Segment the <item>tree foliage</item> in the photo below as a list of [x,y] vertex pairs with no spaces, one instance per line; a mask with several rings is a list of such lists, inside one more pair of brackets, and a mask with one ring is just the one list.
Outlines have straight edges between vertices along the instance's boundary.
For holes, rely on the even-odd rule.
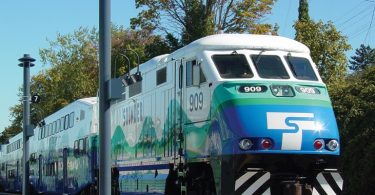
[[365,70],[356,72],[349,76],[348,77],[345,82],[337,85],[331,91],[331,96],[338,124],[340,129],[342,154],[341,163],[344,179],[344,188],[346,194],[358,194],[359,191],[362,194],[371,194],[375,191],[375,187],[373,184],[375,180],[373,176],[375,173],[375,141],[374,143],[375,135],[375,66],[371,66]]
[[[43,63],[49,67],[30,78],[31,80],[31,92],[39,94],[42,100],[39,104],[31,104],[31,120],[33,124],[36,124],[45,117],[55,112],[70,103],[80,98],[87,97],[96,96],[98,88],[98,34],[96,29],[80,28],[73,33],[65,35],[58,34],[56,40],[49,42],[49,48],[40,49],[40,55]],[[113,25],[112,28],[112,77],[117,77],[124,74],[131,68],[135,67],[139,64],[155,56],[166,53],[181,47],[180,43],[171,35],[168,35],[164,38],[160,36],[150,34],[148,31],[136,31]],[[0,141],[4,143],[8,138],[22,131],[23,108],[21,89],[19,95],[20,98],[19,103],[10,108],[11,118],[11,125],[5,128],[2,136],[0,136]]]
[[294,26],[296,30],[296,40],[300,41],[310,48],[311,54],[312,59],[316,64],[320,74],[324,81],[329,84],[337,83],[342,81],[345,77],[348,64],[345,52],[349,50],[351,47],[347,42],[347,38],[338,31],[337,30],[332,22],[329,22],[325,24],[321,21],[317,22],[310,20],[308,21],[297,21]]
[[365,69],[369,66],[371,66],[375,64],[375,49],[371,48],[368,44],[368,46],[366,46],[363,44],[361,44],[359,48],[355,50],[355,56],[352,56],[350,62],[350,64],[349,68],[354,71],[357,71]]
[[[86,28],[80,28],[72,34],[64,35],[58,34],[56,41],[49,41],[50,47],[40,50],[40,55],[42,63],[47,64],[50,68],[42,71],[35,75],[31,79],[30,90],[33,95],[35,93],[41,95],[41,102],[37,104],[31,104],[31,123],[35,125],[43,118],[60,109],[71,102],[83,97],[95,96],[97,91],[98,83],[98,57],[97,53],[98,41],[98,34],[95,29],[90,30]],[[4,142],[7,138],[19,133],[22,129],[23,107],[22,98],[19,103],[10,108],[12,120],[10,126],[5,129],[2,139]],[[19,97],[22,97],[20,92]]]
[[149,31],[159,30],[173,34],[179,33],[182,34],[182,43],[187,44],[196,39],[208,35],[221,31],[226,32],[235,32],[239,33],[246,32],[258,32],[256,33],[273,32],[272,25],[267,24],[258,25],[259,21],[265,14],[269,13],[275,0],[208,0],[204,1],[200,0],[136,0],[136,6],[143,9],[136,18],[131,18],[131,23],[133,28],[147,29]]
[[51,65],[51,68],[41,72],[32,78],[31,87],[32,92],[40,94],[42,98],[42,102],[33,106],[33,113],[37,115],[36,117],[39,118],[46,116],[54,112],[68,104],[80,98],[85,97],[95,96],[98,88],[98,55],[97,51],[98,45],[98,32],[94,29],[80,28],[72,34],[64,35],[58,34],[56,41],[50,41],[50,47],[45,49],[40,49],[40,55],[43,63]]
[[308,0],[300,0],[299,3],[298,13],[299,13],[298,17],[298,21],[310,21],[309,11],[308,6]]
[[150,34],[150,32],[146,30],[140,30],[138,31],[130,29],[126,29],[121,26],[117,26],[113,25],[112,30],[112,76],[117,77],[126,73],[131,69],[148,60],[153,57],[163,54],[169,53],[181,47],[181,43],[170,34],[168,34],[164,37],[157,35]]
[[332,22],[329,22],[325,24],[321,21],[315,22],[311,20],[308,12],[308,0],[299,0],[299,13],[298,20],[294,25],[296,32],[295,39],[305,44],[310,50],[312,59],[316,64],[320,74],[322,78],[326,83],[331,84],[337,83],[341,82],[344,78],[346,74],[346,70],[348,65],[346,57],[345,52],[352,48],[347,42],[347,37],[343,36],[336,28]]

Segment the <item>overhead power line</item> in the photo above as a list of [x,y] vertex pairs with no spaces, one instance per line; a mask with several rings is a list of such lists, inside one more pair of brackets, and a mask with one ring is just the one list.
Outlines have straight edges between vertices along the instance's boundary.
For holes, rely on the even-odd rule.
[[373,10],[370,24],[367,32],[366,35],[364,42],[365,44],[366,42],[371,29],[374,17],[375,9],[375,4]]

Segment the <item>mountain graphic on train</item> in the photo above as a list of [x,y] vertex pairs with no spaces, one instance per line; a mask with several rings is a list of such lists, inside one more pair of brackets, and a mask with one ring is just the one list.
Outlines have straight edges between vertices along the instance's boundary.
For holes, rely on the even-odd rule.
[[[322,194],[339,194],[342,190],[342,179],[336,168],[340,153],[340,142],[338,129],[327,89],[321,78],[306,46],[294,40],[280,36],[240,34],[218,34],[201,38],[172,53],[155,57],[133,69],[128,73],[116,79],[122,82],[118,89],[122,97],[111,102],[111,152],[113,175],[113,191],[119,194]],[[99,160],[98,153],[100,145],[98,137],[98,98],[90,97],[77,100],[42,120],[46,124],[34,129],[34,136],[30,138],[30,180],[33,190],[40,193],[83,194],[97,194]],[[18,134],[1,147],[0,167],[0,183],[2,191],[19,192],[22,188],[22,134]]]

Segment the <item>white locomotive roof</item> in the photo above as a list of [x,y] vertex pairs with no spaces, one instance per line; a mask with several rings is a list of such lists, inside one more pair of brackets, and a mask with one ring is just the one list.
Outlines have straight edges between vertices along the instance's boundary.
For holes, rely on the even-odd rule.
[[86,98],[82,98],[76,101],[91,105],[93,105],[97,103],[97,97],[90,97]]
[[[157,66],[157,64],[171,60],[168,58],[177,58],[181,57],[187,53],[190,53],[205,50],[239,50],[243,49],[256,50],[275,50],[292,52],[299,53],[310,53],[309,48],[303,44],[297,41],[285,37],[270,35],[239,34],[218,34],[214,35],[211,35],[197,40],[184,47],[177,50],[170,54],[166,54],[159,56],[155,57],[139,66],[141,71]],[[134,73],[136,71],[136,67],[130,72]]]
[[238,50],[242,49],[261,50],[274,50],[287,51],[301,53],[308,53],[310,52],[307,46],[297,41],[285,37],[269,35],[238,34],[216,34],[199,39],[191,43],[184,48],[182,48],[171,54],[180,53],[180,50],[198,49],[211,50]]
[[[164,55],[157,56],[151,59],[140,65],[140,70],[142,71],[152,68],[150,67],[154,67],[158,64],[162,62],[160,61],[166,60],[167,57],[171,55],[169,54],[162,54]],[[137,69],[137,67],[136,67],[131,70],[131,73],[135,73]]]

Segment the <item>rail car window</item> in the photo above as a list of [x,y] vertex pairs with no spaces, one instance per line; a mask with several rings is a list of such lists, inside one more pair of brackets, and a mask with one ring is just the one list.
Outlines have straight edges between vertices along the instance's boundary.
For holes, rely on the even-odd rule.
[[286,56],[285,58],[288,63],[289,66],[292,71],[294,76],[298,79],[303,80],[311,80],[316,81],[318,80],[310,63],[308,59],[300,57],[298,57]]
[[80,110],[80,119],[81,121],[85,119],[85,111],[84,110]]
[[60,131],[63,131],[64,130],[65,118],[66,117],[61,117],[60,120]]
[[186,85],[187,87],[192,86],[197,86],[202,83],[206,82],[206,79],[202,70],[200,66],[195,59],[191,61],[187,61],[186,64]]
[[44,127],[43,125],[43,138],[47,137],[46,136],[46,130],[47,130],[45,125]]
[[80,154],[84,154],[85,153],[84,148],[84,139],[80,139],[79,142],[79,152]]
[[48,137],[48,124],[46,124],[45,127],[45,131],[44,135],[46,135],[43,137]]
[[8,178],[15,178],[15,176],[16,170],[14,169],[10,170],[8,172]]
[[72,112],[71,114],[70,112],[69,118],[70,122],[69,123],[69,128],[72,128],[74,125],[74,112]]
[[49,136],[53,135],[53,123],[50,123],[48,124],[49,128]]
[[53,127],[53,123],[50,123],[49,125],[50,135],[53,135],[54,131]]
[[48,129],[50,129],[50,125],[48,123],[46,126],[46,136],[47,138],[50,134],[50,130]]
[[39,134],[38,139],[40,139],[38,140],[43,139],[43,127],[40,127],[39,130]]
[[50,124],[50,131],[51,131],[50,135],[53,135],[54,133],[54,126],[53,122],[51,123]]
[[165,83],[167,79],[166,80],[167,76],[167,68],[165,67],[159,70],[157,70],[156,77],[156,85],[159,85]]
[[79,152],[79,140],[75,140],[74,143],[74,153],[76,156]]
[[50,123],[48,124],[47,125],[47,136],[50,136],[51,134],[51,128],[52,130],[51,125],[51,123]]
[[279,56],[273,55],[251,55],[251,57],[252,61],[256,68],[260,77],[262,78],[279,79],[289,79],[289,76]]
[[48,163],[45,165],[46,175],[47,176],[55,176],[57,173],[57,165],[56,167],[57,162],[51,162],[53,163]]
[[212,58],[217,68],[219,73],[222,78],[249,78],[253,77],[253,74],[247,61],[245,55],[239,54],[231,54],[227,55],[213,55]]
[[56,133],[60,132],[61,124],[60,123],[60,119],[59,119],[55,121],[56,123]]
[[84,150],[85,154],[89,148],[89,144],[88,137],[84,138],[83,152]]
[[69,115],[67,115],[69,114],[65,115],[64,122],[64,130],[68,129],[69,127],[69,121],[70,123],[69,119]]
[[54,120],[53,125],[54,134],[58,133],[57,125],[57,121],[55,121]]

